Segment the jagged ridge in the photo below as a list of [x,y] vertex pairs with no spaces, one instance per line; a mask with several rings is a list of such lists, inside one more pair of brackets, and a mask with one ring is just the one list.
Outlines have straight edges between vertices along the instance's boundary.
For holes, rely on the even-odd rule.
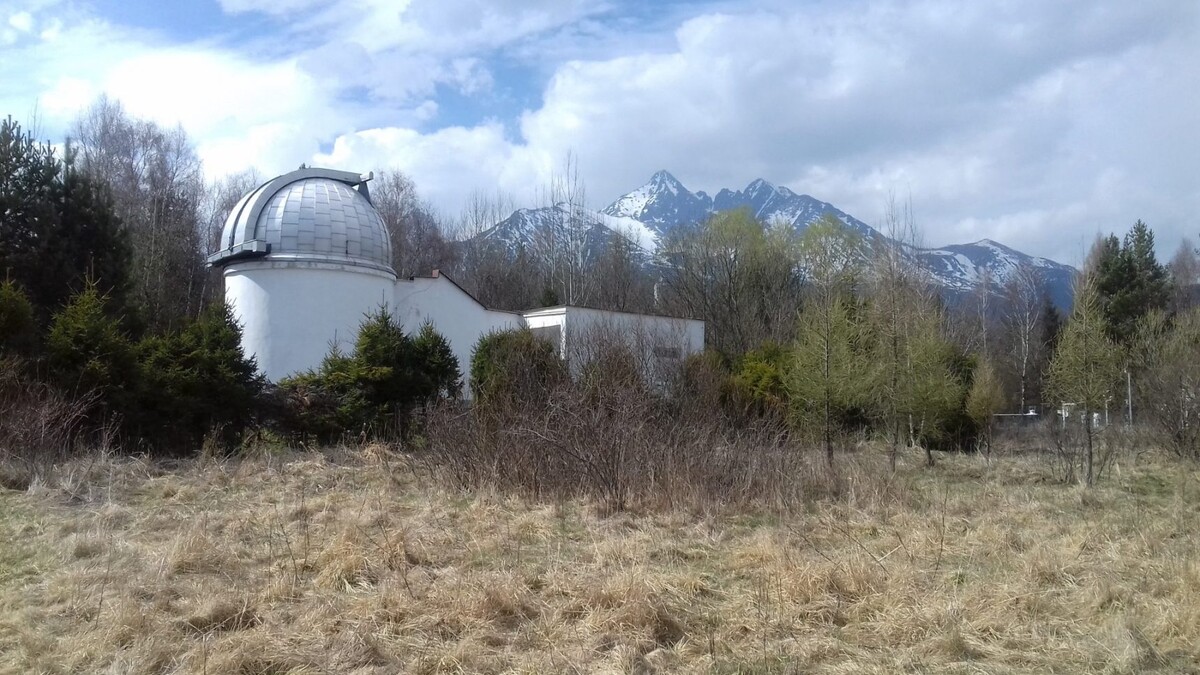
[[997,293],[1015,269],[1024,263],[1037,269],[1053,302],[1060,307],[1070,307],[1073,268],[1050,260],[1029,255],[985,238],[976,242],[929,249],[911,247],[894,242],[866,224],[826,202],[756,178],[742,190],[721,189],[714,198],[702,191],[692,192],[666,170],[656,172],[646,184],[622,196],[599,212],[569,207],[565,203],[539,209],[521,209],[479,236],[515,252],[520,247],[530,248],[550,237],[567,237],[568,223],[584,224],[582,245],[595,255],[606,247],[619,232],[638,245],[648,264],[654,259],[660,243],[681,230],[696,227],[716,212],[747,207],[759,221],[772,226],[786,225],[801,231],[827,214],[835,217],[872,242],[900,246],[944,289],[950,301],[974,292],[986,281]]

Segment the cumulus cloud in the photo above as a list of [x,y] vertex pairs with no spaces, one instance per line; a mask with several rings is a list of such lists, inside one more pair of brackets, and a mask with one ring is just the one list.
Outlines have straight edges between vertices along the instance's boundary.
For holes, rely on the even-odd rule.
[[[831,202],[870,223],[878,223],[889,194],[912,200],[926,243],[938,245],[990,237],[1031,252],[1077,262],[1096,231],[1124,230],[1139,216],[1151,223],[1166,246],[1191,233],[1200,204],[1200,135],[1193,126],[1199,116],[1200,6],[1166,0],[978,3],[961,0],[857,0],[846,3],[794,3],[754,0],[661,8],[596,0],[358,0],[220,0],[226,12],[260,17],[274,30],[234,47],[219,40],[173,41],[40,0],[1,12],[3,104],[19,115],[37,99],[51,127],[102,91],[122,100],[134,113],[187,128],[212,174],[254,166],[268,174],[308,161],[351,169],[398,168],[411,174],[424,194],[444,213],[453,214],[472,191],[503,189],[525,203],[572,152],[596,207],[637,186],[657,169],[668,168],[693,189],[737,188],[758,176]],[[545,77],[517,99],[534,101],[520,114],[491,112],[491,102],[514,96],[513,68]],[[472,103],[472,117],[463,119],[463,102]]]
[[930,2],[913,5],[875,4],[862,11],[790,11],[701,16],[687,22],[676,32],[677,48],[670,52],[564,64],[547,87],[543,106],[523,117],[524,142],[550,153],[577,152],[593,194],[614,195],[657,168],[668,167],[693,188],[737,186],[758,175],[833,202],[870,222],[878,222],[888,192],[911,195],[931,245],[991,236],[1068,259],[1078,259],[1079,238],[1103,229],[1125,229],[1138,216],[1154,220],[1167,239],[1178,237],[1189,222],[1178,211],[1200,208],[1200,194],[1182,184],[1197,168],[1196,153],[1176,153],[1175,142],[1194,149],[1197,99],[1183,95],[1199,84],[1196,70],[1183,64],[1198,63],[1195,10],[1179,4],[1120,5],[1011,3],[1000,11],[986,5]]

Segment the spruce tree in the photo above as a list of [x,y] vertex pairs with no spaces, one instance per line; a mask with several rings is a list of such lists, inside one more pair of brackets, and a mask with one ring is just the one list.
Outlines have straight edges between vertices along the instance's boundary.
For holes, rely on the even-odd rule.
[[1108,336],[1122,346],[1128,346],[1142,317],[1152,310],[1165,309],[1170,302],[1172,292],[1168,270],[1155,257],[1153,231],[1139,219],[1120,243],[1114,234],[1102,240],[1093,251],[1089,264],[1089,273],[1094,276],[1098,305],[1103,313]]
[[124,313],[130,248],[104,188],[72,168],[72,156],[63,161],[57,157],[52,146],[38,142],[16,122],[9,118],[0,122],[0,277],[17,282],[28,294],[38,324],[44,326],[72,295],[84,289],[85,282],[90,279],[101,296],[120,313]]

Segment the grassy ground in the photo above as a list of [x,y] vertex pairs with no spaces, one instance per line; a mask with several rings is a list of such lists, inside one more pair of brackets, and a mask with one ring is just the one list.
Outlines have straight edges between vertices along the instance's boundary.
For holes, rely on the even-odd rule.
[[921,468],[916,457],[888,481],[882,458],[866,452],[842,460],[850,469],[843,499],[810,504],[794,513],[746,510],[611,514],[588,502],[541,504],[495,495],[466,495],[443,490],[404,461],[372,449],[335,455],[295,454],[257,460],[166,464],[109,460],[75,463],[22,491],[0,490],[0,673],[695,672],[739,673],[1044,672],[1200,672],[1200,566],[1197,468],[1151,455],[1118,463],[1100,486],[1090,491],[1053,482],[1040,462],[1026,458],[947,457],[934,469]]

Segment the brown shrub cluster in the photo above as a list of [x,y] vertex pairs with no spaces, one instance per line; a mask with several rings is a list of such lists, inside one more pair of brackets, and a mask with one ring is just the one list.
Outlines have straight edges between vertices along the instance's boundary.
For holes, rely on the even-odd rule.
[[508,489],[537,500],[557,500],[581,496],[597,499],[615,511],[630,508],[703,508],[713,505],[765,504],[785,510],[841,493],[852,482],[886,483],[890,474],[881,466],[878,471],[863,471],[862,462],[850,457],[832,471],[777,418],[733,421],[722,415],[702,383],[683,376],[673,382],[646,375],[651,372],[617,339],[586,349],[587,360],[572,362],[573,378],[561,378],[546,395],[528,399],[507,396],[501,406],[482,402],[470,407],[448,403],[427,411],[424,446],[416,455],[424,466],[459,489]]

